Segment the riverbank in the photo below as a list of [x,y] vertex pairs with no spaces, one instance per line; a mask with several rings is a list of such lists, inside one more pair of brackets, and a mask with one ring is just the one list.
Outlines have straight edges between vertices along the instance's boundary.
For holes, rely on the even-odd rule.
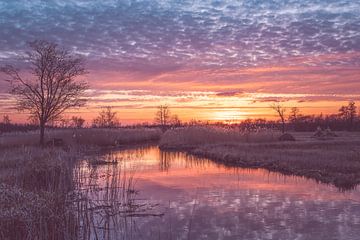
[[[312,138],[302,133],[295,136],[298,141],[292,142],[281,142],[274,138],[268,136],[275,136],[271,134],[266,135],[263,133],[241,140],[239,136],[236,142],[230,137],[227,142],[225,138],[220,141],[211,140],[210,135],[202,137],[198,137],[194,144],[184,144],[183,139],[187,139],[190,135],[188,130],[183,132],[179,131],[171,133],[165,133],[160,143],[160,149],[167,150],[185,151],[190,154],[210,159],[218,163],[233,167],[256,168],[262,168],[272,171],[288,175],[294,175],[314,179],[320,182],[334,185],[340,189],[345,190],[351,189],[360,183],[360,134],[356,133],[341,133],[339,137],[325,140],[320,140]],[[178,141],[174,140],[174,136],[180,140]]]
[[[110,154],[98,159],[96,153],[103,149],[96,146],[87,146],[83,145],[68,148],[54,147],[43,148],[39,147],[11,147],[0,151],[0,239],[37,239],[41,240],[54,239],[93,239],[100,231],[107,232],[97,227],[97,220],[101,218],[117,222],[117,218],[122,218],[146,213],[146,209],[150,209],[147,204],[139,205],[134,199],[138,191],[134,190],[133,176],[124,173],[117,165],[121,160]],[[91,161],[96,158],[101,165],[108,166],[108,172],[100,177],[104,185],[93,184],[100,178],[94,173],[99,166]],[[84,171],[84,166],[90,166],[91,172]],[[89,154],[93,154],[94,158],[83,158]],[[93,193],[101,193],[97,198],[93,198]]]
[[310,143],[300,144],[240,144],[214,145],[202,146],[189,151],[189,153],[202,157],[208,158],[220,163],[230,166],[234,166],[254,168],[261,168],[282,173],[288,175],[296,175],[314,179],[323,183],[327,183],[332,184],[339,188],[344,190],[351,189],[360,183],[360,153],[358,149],[360,149],[360,141],[355,142]]

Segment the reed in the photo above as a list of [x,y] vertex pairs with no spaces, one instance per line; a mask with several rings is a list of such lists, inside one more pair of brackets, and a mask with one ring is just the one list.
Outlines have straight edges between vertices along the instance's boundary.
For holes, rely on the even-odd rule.
[[[81,239],[85,240],[96,239],[114,239],[110,236],[118,238],[129,234],[128,225],[130,221],[126,219],[148,215],[155,216],[159,214],[147,212],[153,208],[148,202],[136,200],[137,192],[135,186],[134,175],[123,171],[122,161],[111,154],[105,155],[104,161],[112,164],[92,165],[88,162],[78,160],[83,154],[73,149],[66,151],[59,148],[49,148],[25,147],[10,149],[0,152],[0,239],[32,239],[36,240]],[[100,176],[105,175],[105,180]],[[116,160],[117,164],[113,164]]]
[[204,144],[210,144],[236,142],[234,143],[270,142],[276,141],[280,135],[280,133],[276,131],[268,130],[261,129],[252,131],[240,131],[236,129],[230,129],[218,127],[208,127],[193,126],[189,127],[186,127],[168,130],[162,136],[159,144],[161,148],[172,149],[192,148]]
[[1,239],[76,239],[76,228],[74,224],[74,215],[69,209],[70,204],[68,194],[73,189],[72,172],[72,167],[74,163],[74,152],[65,152],[59,149],[50,149],[44,150],[37,148],[23,148],[19,149],[11,149],[1,153],[0,160],[0,178],[1,182],[0,199],[0,232]]
[[[90,145],[107,146],[154,141],[159,140],[161,136],[162,132],[160,129],[154,128],[119,128],[115,129],[87,128],[82,129],[59,129],[46,131],[45,138],[45,142],[46,142],[52,139],[61,139],[65,145],[71,146],[78,145]],[[14,133],[8,133],[0,136],[0,148],[16,147],[23,146],[34,146],[38,145],[39,133],[35,131],[24,133],[25,132]]]

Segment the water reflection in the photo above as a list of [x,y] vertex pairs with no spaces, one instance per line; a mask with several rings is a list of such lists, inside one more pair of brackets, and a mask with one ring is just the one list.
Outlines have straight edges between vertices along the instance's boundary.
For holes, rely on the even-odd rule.
[[[164,152],[155,147],[147,147],[128,150],[116,151],[99,156],[104,159],[116,159],[118,164],[92,166],[84,162],[82,169],[88,176],[97,176],[95,181],[87,183],[100,188],[106,188],[111,183],[118,182],[125,176],[132,177],[134,185],[132,201],[134,205],[147,203],[142,215],[130,214],[117,219],[122,224],[113,225],[106,239],[357,239],[360,234],[360,192],[358,188],[350,192],[341,193],[335,187],[317,183],[300,177],[293,177],[269,172],[264,170],[231,168],[216,164],[206,159],[201,159],[178,152]],[[93,199],[102,199],[103,195],[99,198],[96,192]],[[119,177],[120,168],[122,176]]]

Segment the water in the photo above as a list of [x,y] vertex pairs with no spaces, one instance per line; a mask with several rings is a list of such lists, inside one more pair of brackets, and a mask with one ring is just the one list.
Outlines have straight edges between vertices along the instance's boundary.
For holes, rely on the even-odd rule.
[[118,164],[102,165],[90,165],[83,161],[81,169],[83,177],[82,187],[90,185],[98,187],[98,191],[93,191],[90,196],[97,200],[110,199],[114,194],[105,193],[109,187],[124,188],[130,184],[131,191],[126,196],[119,194],[137,208],[131,207],[135,214],[123,214],[115,220],[108,217],[109,213],[105,214],[107,220],[96,218],[96,234],[99,239],[312,239],[360,239],[360,188],[343,193],[333,186],[318,183],[314,181],[299,177],[287,176],[258,169],[229,168],[216,164],[209,160],[196,158],[179,152],[162,152],[155,146],[129,150],[113,151],[111,155],[105,154],[99,157],[118,160]]

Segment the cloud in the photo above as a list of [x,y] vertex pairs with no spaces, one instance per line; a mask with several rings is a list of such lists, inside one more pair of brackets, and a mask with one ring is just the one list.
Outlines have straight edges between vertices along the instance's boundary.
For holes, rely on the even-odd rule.
[[[186,107],[200,108],[210,106],[215,108],[230,106],[240,107],[251,103],[264,105],[273,100],[303,103],[329,101],[345,101],[360,94],[360,2],[348,0],[285,0],[263,1],[204,0],[200,1],[186,0],[105,0],[99,1],[77,0],[32,0],[0,0],[0,65],[11,63],[23,67],[18,60],[28,49],[25,42],[37,39],[52,40],[76,53],[86,56],[89,73],[86,77],[93,89],[87,95],[92,98],[90,109],[96,105],[109,104],[116,101],[117,105],[132,106],[139,108],[152,108],[157,103],[171,102],[175,108]],[[11,103],[4,96],[8,86],[4,81],[0,81],[0,100],[2,107]],[[265,97],[258,96],[265,93]]]
[[241,90],[228,90],[230,91],[225,91],[216,93],[216,96],[223,97],[228,97],[241,96],[244,92]]
[[[195,65],[204,67],[223,66],[239,66],[243,67],[280,62],[284,63],[288,57],[313,56],[324,54],[360,52],[360,2],[347,0],[334,1],[320,0],[316,1],[304,0],[287,1],[283,0],[269,1],[239,1],[225,0],[220,2],[209,0],[200,1],[150,0],[129,1],[125,0],[102,1],[68,0],[33,1],[19,0],[10,1],[0,0],[0,12],[3,19],[0,23],[0,52],[0,62],[13,57],[13,52],[24,52],[26,41],[42,38],[58,42],[76,52],[86,55],[92,63],[101,62],[100,67],[116,69],[124,68],[136,71],[161,72]],[[344,62],[330,64],[353,64],[353,60],[344,60]]]

